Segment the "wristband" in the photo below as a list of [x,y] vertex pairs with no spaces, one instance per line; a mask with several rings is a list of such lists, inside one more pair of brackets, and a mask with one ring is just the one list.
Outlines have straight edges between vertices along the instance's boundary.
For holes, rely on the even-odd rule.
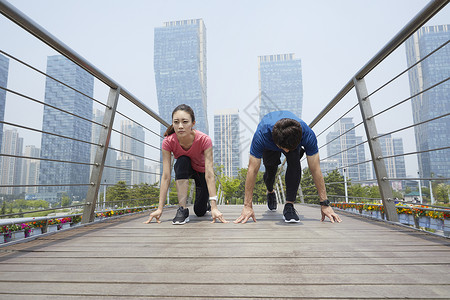
[[210,202],[212,200],[218,201],[217,200],[217,196],[212,196],[214,197],[209,197]]
[[330,206],[330,202],[328,199],[320,202],[318,203],[322,206]]

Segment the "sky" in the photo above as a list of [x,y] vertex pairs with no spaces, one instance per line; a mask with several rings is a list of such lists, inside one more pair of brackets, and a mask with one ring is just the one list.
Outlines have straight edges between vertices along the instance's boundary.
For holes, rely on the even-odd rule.
[[[301,59],[303,83],[303,121],[310,123],[361,67],[365,64],[429,2],[421,0],[328,0],[320,1],[292,0],[229,0],[225,1],[213,0],[64,0],[11,0],[9,2],[134,95],[149,107],[158,113],[153,64],[153,48],[154,28],[163,26],[163,22],[188,19],[203,18],[207,31],[207,59],[208,111],[210,132],[213,136],[213,111],[229,108],[237,108],[241,113],[241,121],[250,127],[257,127],[242,112],[258,98],[258,70],[257,57],[263,55],[293,53],[297,59]],[[0,15],[0,34],[2,38],[0,49],[21,59],[45,72],[47,56],[57,53]],[[42,106],[33,104],[8,94],[4,120],[38,128],[42,127]],[[17,64],[11,63],[8,87],[39,99],[44,100],[44,79]],[[405,52],[403,45],[366,79],[369,90],[375,88],[407,68]],[[409,96],[407,75],[390,87],[374,96],[374,107],[385,107],[393,101],[398,101]],[[396,111],[377,122],[380,131],[387,131],[394,126],[402,126],[412,122],[411,109],[409,104],[401,108],[401,116]],[[136,110],[119,104],[119,110],[136,117],[143,124],[159,131],[157,126]],[[353,92],[346,104],[336,110],[321,126],[325,128],[357,100]],[[433,25],[450,23],[450,8],[446,7],[426,25]],[[24,145],[40,145],[40,135],[18,130],[25,140]],[[415,150],[414,138],[411,131],[402,133],[406,152]],[[416,157],[407,157],[407,174],[412,175],[417,171]],[[95,98],[104,99],[108,90],[96,83]],[[242,167],[246,166],[248,159],[248,147],[242,150]],[[251,137],[251,132],[243,132],[248,141]],[[151,156],[159,157],[159,153],[149,151]],[[362,135],[364,130],[361,126],[356,133]],[[319,145],[323,140],[325,135],[319,138]],[[355,123],[359,113],[355,111]],[[158,137],[154,137],[155,143],[159,143]],[[316,132],[321,129],[318,123]]]

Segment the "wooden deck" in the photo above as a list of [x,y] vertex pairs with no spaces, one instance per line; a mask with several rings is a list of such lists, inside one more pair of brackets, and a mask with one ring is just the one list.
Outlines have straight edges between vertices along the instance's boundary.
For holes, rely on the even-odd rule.
[[[124,217],[41,237],[33,241],[0,248],[0,299],[170,299],[181,298],[228,299],[269,298],[275,299],[430,298],[450,298],[450,244],[448,239],[433,236],[406,228],[340,212],[344,223],[334,224],[319,221],[320,212],[318,207],[297,205],[302,223],[288,225],[282,221],[281,208],[276,212],[267,212],[265,206],[255,206],[258,223],[236,224],[210,224],[210,217],[197,218],[191,213],[191,222],[182,226],[175,226],[170,223],[175,213],[174,209],[165,210],[162,224],[141,224],[147,217],[143,214]],[[239,216],[242,206],[221,206],[221,210],[230,222]]]

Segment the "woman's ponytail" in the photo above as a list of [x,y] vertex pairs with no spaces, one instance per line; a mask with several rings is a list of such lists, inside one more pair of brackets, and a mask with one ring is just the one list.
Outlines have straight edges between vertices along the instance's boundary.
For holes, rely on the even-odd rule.
[[168,136],[174,133],[175,133],[175,131],[173,125],[170,125],[167,129],[165,133],[164,132],[164,137]]

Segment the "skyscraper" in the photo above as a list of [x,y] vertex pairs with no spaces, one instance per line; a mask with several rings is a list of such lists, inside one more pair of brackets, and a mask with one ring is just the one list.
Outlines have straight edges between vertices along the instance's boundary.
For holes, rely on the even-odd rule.
[[[340,168],[345,167],[347,171],[347,177],[355,181],[362,181],[367,179],[367,164],[363,163],[357,164],[365,161],[365,150],[363,145],[359,145],[362,141],[362,136],[356,136],[355,130],[353,129],[354,125],[352,118],[343,118],[334,125],[334,131],[330,131],[326,136],[327,148],[327,153],[330,160],[337,160],[337,164]],[[338,171],[343,175],[343,168]]]
[[[154,67],[159,111],[159,115],[170,124],[171,122],[171,115],[174,108],[180,104],[186,104],[192,107],[194,111],[196,119],[196,123],[195,128],[209,135],[209,130],[207,116],[207,78],[206,55],[206,28],[202,19],[196,19],[194,20],[189,20],[165,22],[163,27],[155,28],[154,35]],[[161,125],[161,133],[163,134],[166,128]]]
[[223,166],[223,174],[229,177],[233,177],[237,176],[241,163],[240,147],[239,114],[237,109],[230,109],[226,110],[222,110],[214,112],[214,155],[214,163]]
[[[450,112],[450,80],[445,82],[425,92],[421,92],[442,81],[450,76],[450,46],[446,45],[408,71],[411,96],[415,96],[412,100],[413,124],[424,123],[414,127],[417,152],[428,151],[418,154],[418,161],[420,176],[426,178],[443,176],[441,177],[450,178],[450,149],[435,151],[431,150],[449,146],[450,136],[450,117],[439,118],[429,122],[424,122]],[[442,45],[450,39],[450,25],[441,25],[437,26],[422,27],[405,42],[408,68],[416,63],[435,49]]]
[[294,59],[294,54],[280,54],[276,55],[258,56],[258,67],[259,77],[260,119],[269,112],[280,110],[288,110],[292,112],[296,115],[301,118],[302,114],[303,94],[301,59]]
[[[21,185],[22,169],[22,159],[20,158],[3,156],[1,160],[0,171],[0,185]],[[20,137],[17,129],[11,129],[4,132],[1,153],[6,154],[18,156],[22,156],[23,150],[23,138]],[[21,187],[2,187],[0,190],[1,194],[19,194],[23,191]]]
[[[23,159],[23,170],[22,175],[23,181],[22,181],[24,185],[36,185],[38,184],[39,172],[40,160],[34,159]],[[34,145],[27,145],[25,148],[24,156],[31,157],[35,157],[40,158],[40,149],[35,147]],[[25,193],[29,194],[33,193],[33,194],[38,192],[38,188],[35,186],[25,187]]]
[[[402,138],[394,138],[389,134],[379,138],[380,145],[382,150],[382,156],[391,156],[400,155],[404,154],[403,146],[403,142]],[[404,156],[397,156],[384,159],[387,173],[388,178],[406,178],[406,173]],[[391,182],[392,186],[397,190],[402,190],[402,180],[396,180]],[[375,179],[375,172],[373,172],[373,175]]]
[[[4,88],[8,87],[7,86],[7,83],[9,67],[9,59],[2,55],[0,55],[0,86]],[[4,121],[5,104],[6,100],[6,90],[2,89],[0,89],[0,121]],[[2,147],[3,125],[3,123],[0,123],[0,150]]]
[[[67,193],[69,197],[79,200],[86,198],[88,186],[74,186],[78,184],[89,184],[89,165],[81,165],[69,163],[62,163],[42,160],[40,167],[39,185],[75,185],[73,186],[55,186],[38,188],[40,193],[55,193],[63,191]],[[47,78],[45,88],[45,102],[89,120],[92,120],[93,103],[91,99],[79,93],[60,84],[52,79]],[[92,123],[44,105],[43,123],[42,127],[43,131],[54,133],[83,141],[90,142]],[[79,91],[91,97],[93,96],[94,79],[92,75],[63,56],[57,55],[48,57],[47,64],[47,74],[61,81]],[[82,142],[43,133],[41,141],[41,158],[45,158],[84,163],[90,163],[90,145]]]
[[143,128],[129,120],[123,120],[121,123],[121,133],[123,133],[120,138],[120,150],[124,152],[119,153],[119,158],[117,162],[118,167],[123,168],[128,170],[119,169],[117,170],[116,177],[117,181],[124,181],[129,185],[139,184],[145,181],[145,173],[135,171],[144,171],[144,159],[145,145],[141,141],[145,141],[145,133]]

